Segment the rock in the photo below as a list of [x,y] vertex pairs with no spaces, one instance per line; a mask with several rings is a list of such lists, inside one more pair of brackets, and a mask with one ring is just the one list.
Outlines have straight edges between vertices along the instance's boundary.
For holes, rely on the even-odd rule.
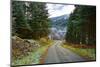
[[16,59],[18,59],[29,54],[29,52],[31,52],[35,49],[39,47],[39,44],[35,43],[37,42],[33,40],[32,41],[25,39],[21,39],[21,38],[17,36],[13,36],[12,39],[12,57]]

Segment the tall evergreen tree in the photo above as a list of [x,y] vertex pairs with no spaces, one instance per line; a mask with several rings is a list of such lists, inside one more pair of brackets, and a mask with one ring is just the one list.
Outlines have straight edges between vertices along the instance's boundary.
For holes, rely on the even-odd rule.
[[[31,3],[33,2],[29,3],[29,6],[32,8],[29,8],[29,11],[31,15],[30,20],[30,25],[34,34],[34,38],[39,38],[44,36],[48,35],[49,30],[48,27],[49,29],[49,24],[48,15],[45,5],[45,3]],[[35,36],[36,36],[37,37],[35,37]]]
[[94,6],[75,6],[76,8],[72,14],[70,16],[68,24],[68,32],[66,34],[66,40],[73,43],[86,44],[95,44],[96,40],[96,7]]
[[13,31],[18,34],[19,37],[24,38],[31,38],[38,39],[42,37],[48,36],[49,30],[49,24],[50,26],[48,18],[48,13],[46,9],[45,3],[33,2],[25,2],[17,1],[13,1],[12,3],[13,11],[12,9],[13,13],[13,18],[15,18],[13,22],[12,23],[13,27]]

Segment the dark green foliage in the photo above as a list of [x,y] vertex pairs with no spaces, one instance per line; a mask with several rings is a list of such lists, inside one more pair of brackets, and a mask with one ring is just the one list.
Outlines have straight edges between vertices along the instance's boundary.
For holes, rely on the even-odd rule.
[[73,13],[71,14],[67,25],[68,29],[68,30],[66,34],[66,41],[72,42],[72,43],[87,44],[91,44],[95,45],[96,41],[96,7],[94,6],[74,6],[76,7]]
[[31,8],[29,8],[29,10],[32,15],[30,18],[30,25],[32,29],[34,36],[35,39],[37,39],[48,35],[49,31],[48,29],[49,27],[49,23],[47,22],[49,22],[48,18],[47,14],[48,15],[46,8],[45,10],[46,6],[45,8],[45,3],[31,3],[33,2],[29,3],[29,4]]
[[13,1],[12,4],[12,14],[13,12],[12,16],[13,14],[12,21],[13,19],[12,24],[12,26],[13,30],[12,30],[15,34],[17,30],[18,32],[18,28],[25,28],[26,26],[26,20],[24,14],[25,16],[25,12],[24,8],[25,4],[21,2],[17,2]]
[[16,35],[22,38],[31,38],[38,39],[42,37],[47,36],[49,32],[49,28],[50,24],[49,25],[48,15],[45,5],[45,3],[33,2],[25,2],[17,1],[13,1],[12,4],[13,10],[12,8],[13,15],[12,13],[13,17],[12,16],[13,19],[12,24],[13,28],[12,26],[13,29],[12,30],[14,34],[18,34]]

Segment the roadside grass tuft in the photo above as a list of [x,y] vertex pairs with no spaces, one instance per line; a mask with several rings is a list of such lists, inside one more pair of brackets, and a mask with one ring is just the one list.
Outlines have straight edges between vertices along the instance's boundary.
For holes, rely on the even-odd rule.
[[72,46],[68,44],[64,44],[61,46],[70,50],[83,57],[84,58],[88,59],[89,60],[96,60],[96,54],[95,56],[96,50],[95,48],[81,48],[77,47],[77,48]]

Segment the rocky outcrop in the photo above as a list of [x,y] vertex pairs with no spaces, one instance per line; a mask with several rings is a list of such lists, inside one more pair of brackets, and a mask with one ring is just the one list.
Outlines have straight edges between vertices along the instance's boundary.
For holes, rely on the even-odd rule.
[[39,43],[38,45],[37,42],[33,40],[21,39],[21,38],[17,36],[13,36],[12,39],[12,55],[13,59],[19,59],[23,57],[23,56],[27,56],[30,52],[34,51],[35,49],[39,47]]

